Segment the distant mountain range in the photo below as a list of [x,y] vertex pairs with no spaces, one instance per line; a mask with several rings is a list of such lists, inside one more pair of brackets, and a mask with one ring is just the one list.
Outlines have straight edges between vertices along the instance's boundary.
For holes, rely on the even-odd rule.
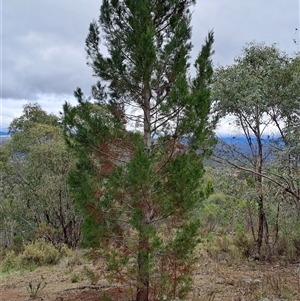
[[[250,147],[246,138],[242,136],[230,137],[222,136],[217,138],[219,139],[219,140],[214,151],[220,155],[225,156],[229,156],[233,155],[229,152],[227,154],[226,149],[228,152],[228,148],[224,147],[223,148],[224,143],[236,150],[235,154],[238,158],[239,157],[238,153],[251,156],[251,151]],[[265,159],[269,158],[270,159],[274,158],[274,145],[273,143],[277,140],[278,145],[282,145],[282,141],[281,143],[279,137],[270,137],[266,135],[266,136],[262,137],[262,147],[263,155]],[[253,147],[255,150],[256,153],[257,151],[257,142],[254,136],[252,139],[252,143]]]
[[[227,144],[233,146],[233,145],[241,151],[247,154],[250,154],[250,150],[249,146],[245,137],[241,136],[232,137],[226,136],[219,136],[218,139],[221,140],[217,143],[216,150],[221,150],[222,148],[222,142]],[[12,136],[7,132],[9,131],[0,131],[0,144],[4,143],[9,140]],[[263,147],[265,152],[268,148],[268,146],[270,139],[269,137],[264,137],[263,141],[264,147]],[[254,138],[253,144],[256,145],[256,142]]]
[[9,136],[9,133],[4,131],[0,131],[0,136]]
[[4,144],[11,139],[11,137],[9,133],[4,131],[0,131],[0,145],[3,145]]

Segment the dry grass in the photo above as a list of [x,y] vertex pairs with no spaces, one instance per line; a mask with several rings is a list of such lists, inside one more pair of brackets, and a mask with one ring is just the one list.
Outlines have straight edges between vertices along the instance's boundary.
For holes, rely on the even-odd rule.
[[[230,249],[224,248],[218,251],[205,250],[202,246],[198,253],[199,257],[194,278],[194,288],[190,296],[190,300],[209,301],[252,301],[273,300],[300,300],[300,277],[298,264],[274,263],[261,263],[253,261],[242,260]],[[52,267],[40,267],[33,271],[15,272],[11,274],[1,275],[0,282],[0,300],[19,301],[29,300],[28,287],[30,281],[34,286],[42,280],[48,283],[37,295],[37,301],[39,297],[46,301],[62,300],[60,301],[81,300],[98,301],[103,292],[96,289],[91,284],[90,278],[85,276],[84,270],[88,269],[96,274],[101,276],[97,285],[107,288],[108,284],[102,279],[106,268],[102,265],[96,265],[73,258]],[[116,300],[128,300],[122,293],[122,288],[111,287],[106,292]],[[76,282],[72,282],[75,274],[77,276]]]
[[196,275],[194,279],[195,283],[192,298],[194,300],[224,301],[228,300],[239,301],[252,301],[266,300],[300,300],[300,276],[298,272],[299,264],[294,264],[264,263],[236,260],[236,262],[229,262],[225,260],[216,260],[207,255],[199,259]]

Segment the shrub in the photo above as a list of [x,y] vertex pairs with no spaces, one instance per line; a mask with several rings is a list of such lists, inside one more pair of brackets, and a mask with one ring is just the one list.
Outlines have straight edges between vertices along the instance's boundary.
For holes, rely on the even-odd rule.
[[23,238],[21,236],[17,235],[12,238],[12,250],[17,254],[18,254],[22,253],[24,249]]
[[50,243],[46,242],[43,240],[38,240],[25,246],[23,253],[20,256],[21,264],[25,266],[32,264],[34,264],[38,266],[58,263],[58,262],[60,258],[60,254],[58,250]]
[[227,262],[228,264],[232,264],[237,258],[237,249],[233,242],[233,238],[229,235],[224,235],[216,236],[204,243],[206,252],[212,259]]
[[3,260],[2,259],[1,268],[2,272],[6,273],[9,272],[14,269],[17,268],[18,264],[19,264],[18,259],[14,251],[8,251],[5,256]]
[[86,277],[90,280],[91,285],[97,285],[98,282],[100,278],[100,275],[87,267],[88,266],[84,266],[83,268],[83,272]]
[[60,266],[61,267],[73,267],[77,265],[81,265],[83,261],[82,254],[83,253],[78,250],[74,250],[74,251],[69,249],[70,254],[63,255],[65,253],[61,252],[61,256],[63,257],[62,261],[61,259],[59,264]]
[[73,255],[73,251],[65,244],[61,244],[59,247],[60,256],[63,257],[71,257]]
[[[27,268],[33,268],[37,266],[48,265],[52,265],[57,264],[59,260],[63,257],[72,256],[73,253],[67,246],[63,245],[59,246],[59,250],[52,244],[41,239],[21,247],[24,248],[23,253],[17,254],[20,253],[14,250],[9,250],[4,257],[1,263],[1,267],[3,272],[8,272],[13,269]],[[22,250],[18,247],[18,251]]]
[[254,248],[254,241],[246,235],[244,231],[238,231],[235,235],[233,241],[234,244],[242,254],[244,256],[248,258],[249,257],[252,255]]
[[73,283],[77,283],[79,279],[79,275],[77,274],[72,274],[71,277],[71,282]]
[[278,256],[283,257],[287,260],[289,261],[293,261],[297,260],[298,255],[297,252],[297,242],[294,240],[293,239],[292,234],[291,236],[284,233],[285,234],[280,235],[279,239],[277,243],[274,248],[274,254]]

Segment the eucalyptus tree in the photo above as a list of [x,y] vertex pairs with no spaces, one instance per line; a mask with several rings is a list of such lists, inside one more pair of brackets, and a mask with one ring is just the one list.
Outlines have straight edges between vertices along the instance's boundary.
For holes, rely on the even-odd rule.
[[203,194],[200,188],[200,183],[203,172],[202,159],[208,152],[213,140],[212,127],[207,119],[210,109],[210,86],[212,74],[211,54],[214,37],[210,32],[195,62],[196,75],[193,80],[188,74],[191,45],[190,7],[195,1],[162,0],[116,1],[104,0],[101,7],[99,20],[91,23],[86,41],[88,64],[99,81],[91,87],[94,103],[85,98],[80,88],[75,91],[78,102],[78,106],[64,105],[62,118],[67,141],[78,157],[77,171],[70,174],[70,181],[74,195],[84,211],[86,218],[83,228],[86,242],[102,248],[111,272],[115,272],[115,280],[130,281],[136,288],[136,300],[148,300],[150,294],[166,294],[174,298],[183,295],[191,285],[190,275],[193,257],[193,250],[197,242],[198,221],[193,211],[198,206]]
[[4,177],[3,190],[8,184],[12,189],[5,189],[5,196],[6,202],[10,202],[11,208],[15,208],[14,217],[4,208],[5,202],[2,207],[4,216],[13,218],[16,227],[13,231],[27,239],[32,239],[36,236],[42,237],[55,244],[64,243],[71,247],[77,246],[81,237],[80,230],[81,216],[76,212],[73,199],[69,196],[69,188],[67,183],[68,173],[75,165],[74,157],[68,152],[61,128],[57,117],[42,110],[38,104],[29,104],[24,107],[23,115],[14,119],[10,125],[11,139],[4,147],[7,156],[2,156]]
[[247,150],[235,147],[235,144],[222,143],[227,155],[221,159],[237,168],[247,171],[252,174],[256,187],[258,210],[258,223],[257,236],[254,237],[256,242],[256,253],[259,257],[261,248],[264,239],[267,249],[267,259],[271,254],[268,224],[264,202],[264,190],[263,179],[267,178],[279,187],[295,196],[295,190],[291,189],[287,179],[281,171],[275,172],[270,166],[270,162],[274,163],[274,158],[279,156],[277,150],[283,147],[286,151],[289,144],[287,139],[286,130],[290,128],[289,118],[298,123],[299,115],[294,110],[297,106],[300,88],[299,81],[299,74],[294,65],[294,60],[278,50],[275,45],[269,46],[262,44],[249,43],[243,50],[242,56],[236,58],[233,66],[221,67],[216,70],[213,86],[213,98],[216,102],[216,111],[220,118],[228,116],[234,117],[235,124],[239,132],[232,136],[243,136],[247,144]]
[[[300,96],[300,64],[299,53],[290,62],[285,70],[284,77],[282,77],[282,86],[277,85],[276,89],[277,93],[274,93],[272,101],[273,106],[269,113],[279,133],[280,138],[275,145],[276,164],[273,164],[272,168],[272,172],[277,175],[275,183],[279,186],[284,193],[284,197],[291,202],[299,219],[300,215],[300,172],[299,168],[300,158],[300,138],[299,134],[300,118]],[[273,175],[273,183],[275,179]]]

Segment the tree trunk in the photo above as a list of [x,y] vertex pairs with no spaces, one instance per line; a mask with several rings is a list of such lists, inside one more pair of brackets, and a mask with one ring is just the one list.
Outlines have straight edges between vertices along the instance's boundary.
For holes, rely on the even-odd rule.
[[269,260],[271,256],[271,249],[269,239],[269,234],[268,223],[265,215],[264,208],[263,199],[263,195],[259,195],[258,208],[258,223],[259,221],[258,230],[258,236],[256,241],[255,250],[255,258],[260,259],[261,257],[261,248],[263,240],[264,240],[266,248],[266,252],[265,257],[266,260]]
[[264,233],[266,249],[265,260],[269,261],[270,260],[272,255],[272,251],[271,246],[269,240],[269,229],[267,220],[265,214],[264,217],[264,223],[265,233]]
[[[263,153],[261,137],[259,129],[258,117],[258,113],[256,113],[256,121],[257,121],[256,128],[257,129],[256,138],[258,150],[256,161],[254,168],[256,169],[257,173],[255,176],[256,185],[256,189],[258,196],[258,234],[255,246],[255,255],[254,255],[256,259],[260,259],[261,257],[261,248],[263,240],[264,232],[264,217],[265,219],[264,210],[263,188],[262,185],[262,176],[261,176],[263,160]],[[256,108],[256,112],[258,111],[258,108]]]
[[256,168],[258,173],[255,178],[256,178],[258,198],[258,236],[256,242],[255,258],[261,259],[261,249],[263,238],[266,246],[266,258],[270,258],[271,254],[269,242],[269,234],[268,225],[264,209],[263,183],[262,173],[263,161],[263,148],[261,139],[261,135],[259,131],[259,126],[257,125],[258,132],[257,137],[258,154],[257,159],[257,163]]
[[259,259],[261,254],[261,248],[263,239],[264,231],[264,217],[265,219],[264,212],[263,199],[262,195],[259,196],[258,205],[258,234],[255,246],[255,258]]
[[137,288],[136,301],[148,301],[149,293],[149,238],[145,235],[144,231],[141,231],[139,238],[138,262]]
[[[143,215],[144,214],[143,220],[141,223],[141,229],[139,234],[138,257],[138,265],[137,284],[137,288],[136,301],[148,301],[149,297],[149,279],[150,275],[149,268],[149,240],[147,230],[147,223],[148,209],[147,203],[144,199],[140,201],[142,202]],[[149,154],[151,150],[151,140],[150,121],[151,117],[150,112],[151,111],[150,104],[150,94],[146,92],[143,96],[144,96],[144,108],[143,106],[144,114],[144,150]]]
[[[141,229],[139,234],[138,253],[138,263],[137,284],[137,288],[136,301],[148,301],[149,295],[149,280],[150,276],[149,267],[149,239],[147,231],[147,218],[149,215],[147,202],[145,200],[141,200],[141,205],[144,216],[141,222]],[[144,150],[149,154],[151,150],[151,130],[150,126],[151,118],[151,111],[150,102],[151,94],[148,87],[149,87],[148,83],[145,83],[143,94],[144,128],[143,139],[144,137]]]
[[145,150],[147,150],[149,152],[151,148],[151,124],[150,126],[151,118],[150,97],[150,93],[148,92],[146,92],[144,96],[144,103],[143,107],[144,113],[144,140]]

